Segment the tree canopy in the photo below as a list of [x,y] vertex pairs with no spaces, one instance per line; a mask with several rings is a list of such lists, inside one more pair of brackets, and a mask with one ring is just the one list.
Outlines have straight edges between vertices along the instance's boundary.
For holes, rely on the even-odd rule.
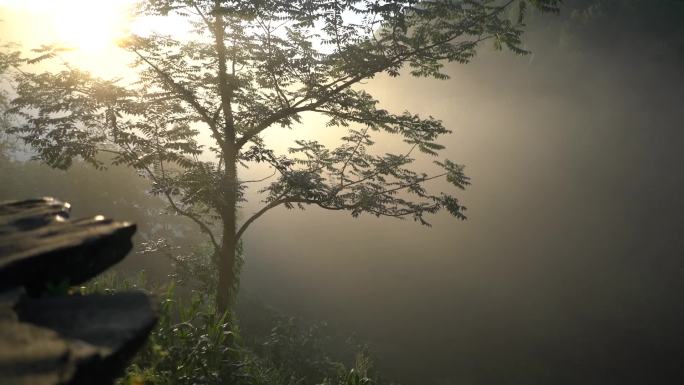
[[[154,182],[152,192],[166,198],[174,211],[193,220],[208,236],[215,249],[220,276],[218,305],[225,310],[234,281],[238,241],[249,225],[268,210],[281,205],[289,208],[310,206],[385,217],[410,218],[428,226],[426,215],[444,209],[459,219],[464,219],[464,208],[451,193],[428,191],[424,182],[443,177],[459,190],[470,183],[462,165],[447,159],[434,160],[443,171],[433,175],[414,170],[413,163],[417,154],[437,157],[444,148],[438,140],[450,131],[437,118],[420,116],[409,112],[394,113],[379,107],[377,100],[360,86],[360,82],[383,73],[395,77],[403,74],[448,80],[444,65],[452,62],[467,63],[485,40],[523,55],[522,38],[526,11],[530,5],[542,11],[556,11],[559,0],[449,0],[445,1],[297,0],[293,1],[147,0],[140,5],[140,14],[171,17],[188,26],[188,34],[131,36],[122,46],[134,54],[139,77],[132,82],[121,79],[100,79],[73,67],[36,73],[26,70],[16,73],[16,94],[9,111],[16,124],[10,131],[32,146],[41,160],[56,168],[68,168],[77,157],[97,167],[105,166],[97,155],[102,152],[112,153],[114,163],[129,165]],[[304,113],[319,113],[328,120],[323,128],[342,127],[349,129],[335,149],[308,138],[296,141],[296,146],[282,155],[268,146],[264,136],[269,129],[297,129]],[[258,162],[272,167],[275,178],[260,191],[264,207],[238,225],[236,215],[249,181],[239,178],[238,170]],[[371,151],[374,133],[395,134],[407,145],[400,152],[378,155]],[[51,59],[56,53],[53,47],[42,47],[27,64]],[[197,139],[203,129],[214,139],[209,145]]]

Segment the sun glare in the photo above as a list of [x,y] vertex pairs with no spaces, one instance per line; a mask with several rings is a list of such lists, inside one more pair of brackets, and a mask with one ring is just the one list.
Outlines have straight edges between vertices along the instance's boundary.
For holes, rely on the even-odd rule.
[[4,7],[22,15],[25,33],[33,35],[38,34],[49,34],[50,43],[54,43],[76,50],[91,53],[98,53],[109,49],[116,45],[117,41],[127,35],[131,17],[131,10],[135,0],[0,0],[0,7]]
[[68,46],[79,50],[95,52],[109,48],[126,35],[129,18],[129,10],[130,2],[122,1],[67,0],[53,1],[48,2],[54,11],[52,15],[58,40]]
[[132,14],[137,0],[0,0],[0,42],[11,42],[16,43],[28,50],[44,45],[56,45],[71,50],[63,55],[63,60],[101,76],[124,76],[128,68],[127,63],[131,60],[118,46],[119,41],[125,38],[136,27]]

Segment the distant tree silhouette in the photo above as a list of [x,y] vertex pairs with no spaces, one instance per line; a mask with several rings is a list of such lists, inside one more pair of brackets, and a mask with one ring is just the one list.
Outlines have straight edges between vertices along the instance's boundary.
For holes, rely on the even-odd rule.
[[[602,51],[620,49],[630,52],[640,52],[641,56],[657,57],[670,56],[684,57],[684,24],[680,21],[684,11],[684,2],[669,0],[570,0],[565,3],[567,21],[563,24],[567,34],[572,38],[580,40],[587,46]],[[652,43],[657,40],[657,44]]]
[[[104,167],[97,153],[112,153],[114,163],[131,166],[153,181],[153,192],[166,198],[174,211],[191,219],[207,234],[214,248],[219,278],[216,306],[221,312],[229,307],[236,280],[236,248],[249,225],[272,208],[316,206],[328,210],[345,210],[356,216],[368,214],[380,217],[411,218],[427,226],[426,215],[443,209],[462,220],[464,208],[452,194],[427,192],[424,183],[442,177],[461,190],[469,183],[462,166],[449,160],[435,161],[444,171],[433,175],[410,169],[416,153],[436,156],[443,148],[437,140],[449,131],[435,117],[424,118],[408,112],[397,114],[381,109],[372,96],[355,85],[380,73],[447,79],[442,66],[450,62],[468,63],[484,40],[523,55],[521,40],[526,10],[530,5],[544,12],[556,11],[559,0],[428,0],[349,0],[237,1],[215,0],[146,0],[139,10],[145,15],[168,16],[189,22],[190,34],[174,36],[133,36],[123,45],[135,55],[139,78],[134,84],[96,78],[70,66],[58,72],[17,73],[16,95],[9,110],[17,123],[11,131],[33,147],[41,160],[56,168],[68,168],[77,156],[97,167]],[[304,112],[320,113],[328,119],[326,126],[350,127],[338,148],[330,149],[313,140],[301,140],[286,154],[277,154],[261,137],[270,127],[296,128]],[[265,163],[274,169],[275,179],[262,190],[264,206],[240,224],[235,216],[249,181],[238,178],[239,165]],[[408,147],[398,154],[372,155],[371,133],[380,131],[400,136]],[[197,142],[201,130],[208,130],[214,142],[207,149]],[[55,53],[46,47],[29,63],[48,59]],[[201,156],[210,150],[215,160]]]

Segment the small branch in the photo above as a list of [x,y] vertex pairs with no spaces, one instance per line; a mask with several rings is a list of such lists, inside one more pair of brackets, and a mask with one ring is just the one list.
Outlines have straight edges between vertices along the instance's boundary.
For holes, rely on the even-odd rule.
[[197,13],[202,19],[203,21],[211,32],[213,33],[213,27],[211,22],[201,10],[198,5],[194,2],[193,2],[192,6],[193,6]]
[[289,116],[305,111],[309,111],[322,105],[329,101],[333,96],[364,78],[358,76],[351,79],[337,87],[332,92],[313,102],[304,106],[297,107],[304,99],[290,106],[280,110],[274,113],[260,124],[249,130],[241,137],[236,142],[237,147],[240,148],[256,135],[278,121]]
[[[282,105],[289,107],[290,105],[290,101],[281,89],[278,83],[278,81],[273,71],[269,71],[269,75],[274,86],[276,93],[281,101]],[[259,24],[266,35],[266,43],[269,57],[273,56],[271,39],[272,41],[270,25],[270,22],[268,27],[259,19],[257,19],[257,23]]]
[[[235,239],[239,240],[243,234],[252,223],[268,211],[273,208],[285,203],[290,203],[294,201],[287,199],[276,199],[265,206],[253,215],[247,220],[243,223],[237,232]],[[281,197],[284,195],[283,193]]]
[[174,89],[181,98],[183,100],[190,104],[193,108],[201,117],[204,122],[208,125],[212,132],[214,137],[222,149],[224,146],[223,141],[220,134],[216,128],[215,120],[211,118],[209,112],[201,105],[192,91],[188,90],[181,85],[175,82],[171,76],[165,72],[143,55],[137,50],[137,49],[133,49],[133,52],[153,69],[167,85]]
[[436,175],[429,177],[423,178],[411,183],[405,185],[401,185],[395,188],[384,190],[376,193],[371,196],[381,195],[385,195],[385,194],[397,191],[404,189],[421,184],[422,183],[442,177],[446,175],[447,175],[447,173],[443,173],[441,174]]
[[[316,92],[320,95],[328,88],[338,84],[332,90],[324,94],[314,102],[305,105],[301,105],[312,99],[313,95],[308,95],[296,102],[285,108],[275,112],[261,123],[244,133],[236,142],[238,150],[253,137],[280,120],[301,112],[310,111],[328,102],[333,96],[359,82],[373,75],[404,62],[412,57],[420,54],[442,45],[449,43],[461,36],[470,28],[479,22],[495,15],[501,12],[511,5],[514,0],[510,0],[506,3],[480,18],[460,27],[459,31],[443,39],[424,46],[396,56],[390,59],[386,64],[355,75],[348,74],[324,86]],[[481,36],[471,42],[467,45],[478,44],[494,36]]]
[[207,233],[210,238],[210,240],[216,251],[220,251],[220,246],[217,242],[213,233],[206,223],[202,222],[197,216],[188,211],[184,210],[177,206],[175,202],[168,192],[165,191],[164,193],[169,203],[174,209],[177,212],[181,215],[186,216],[194,222],[201,228],[203,232]]
[[276,175],[276,173],[279,171],[276,169],[274,169],[273,173],[270,175],[261,179],[253,180],[240,181],[239,183],[243,184],[244,183],[255,183],[262,182],[271,178]]
[[[378,175],[381,173],[381,170],[376,170],[376,171],[370,174],[365,177],[359,179],[342,186],[338,189],[338,192],[351,186],[354,185],[361,183]],[[407,159],[417,146],[417,143],[412,146],[408,152],[401,157],[402,162],[403,161]]]
[[[169,203],[176,212],[181,215],[189,218],[199,226],[203,232],[207,233],[209,237],[212,244],[217,251],[220,250],[220,246],[217,241],[213,233],[207,224],[202,221],[194,214],[189,211],[183,209],[178,206],[169,193],[166,188],[165,190],[164,188],[163,193]],[[158,179],[154,173],[150,170],[148,166],[142,166],[143,170],[145,170],[150,177],[154,182],[158,184],[160,183]]]
[[340,186],[341,188],[344,183],[344,176],[346,169],[348,165],[351,160],[356,154],[364,140],[368,130],[367,126],[363,131],[354,149],[347,159],[346,160],[343,165],[340,172]]

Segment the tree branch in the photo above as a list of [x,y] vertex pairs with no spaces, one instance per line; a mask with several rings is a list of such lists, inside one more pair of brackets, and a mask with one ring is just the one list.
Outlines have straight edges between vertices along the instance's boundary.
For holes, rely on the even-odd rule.
[[[312,99],[312,95],[306,96],[289,106],[273,113],[261,123],[252,128],[246,132],[235,142],[238,149],[248,142],[253,137],[280,120],[295,114],[317,108],[329,101],[333,96],[366,78],[370,77],[387,69],[404,62],[412,57],[437,47],[451,42],[461,36],[470,28],[483,20],[487,19],[500,13],[512,4],[514,0],[509,0],[508,2],[496,8],[491,12],[465,25],[461,26],[457,32],[443,39],[433,43],[396,56],[392,58],[385,64],[353,76],[349,74],[326,85],[322,89],[318,90],[318,95],[327,88],[331,87],[344,79],[348,79],[335,87],[331,91],[326,93],[315,101],[303,106],[300,105]],[[493,37],[492,34],[484,37],[481,36],[468,44],[477,44]]]
[[236,241],[240,239],[243,234],[252,223],[268,211],[273,208],[285,203],[289,203],[293,202],[289,199],[276,199],[265,206],[253,215],[242,224],[236,234]]
[[[214,246],[215,250],[220,250],[220,246],[217,242],[213,233],[207,224],[202,221],[194,214],[189,211],[180,208],[165,188],[163,193],[172,208],[179,214],[187,217],[197,224],[203,232],[207,233],[213,246]],[[160,184],[160,181],[148,166],[143,165],[142,168],[154,183]],[[118,155],[125,155],[124,152],[106,149],[97,149],[101,151]],[[128,146],[128,155],[133,158],[137,158],[135,152],[133,151]]]
[[132,49],[132,51],[154,70],[167,86],[171,87],[185,102],[189,103],[202,119],[209,127],[215,139],[218,143],[220,147],[224,147],[224,142],[220,134],[216,128],[215,120],[211,118],[209,112],[201,105],[192,91],[187,89],[173,80],[171,76],[165,72],[143,55],[136,49]]
[[342,187],[344,183],[344,175],[347,167],[349,163],[356,154],[364,140],[366,139],[366,135],[368,130],[367,126],[363,131],[361,135],[359,135],[359,139],[355,147],[352,152],[347,158],[344,163],[339,174],[340,174],[340,187]]
[[278,171],[277,169],[274,169],[273,173],[263,178],[254,180],[247,180],[238,182],[241,184],[248,183],[256,183],[265,181],[275,176]]
[[[167,189],[162,189],[163,193],[169,203],[174,210],[179,214],[183,216],[187,217],[197,224],[201,229],[204,232],[208,235],[212,244],[217,251],[220,250],[220,246],[217,241],[213,233],[207,224],[202,221],[194,214],[187,210],[180,208],[173,199],[173,198]],[[142,169],[145,170],[154,183],[160,184],[160,182],[156,175],[152,171],[147,165],[141,165]],[[135,155],[135,153],[129,148],[129,152],[131,155]]]
[[[224,145],[233,145],[235,138],[235,130],[231,103],[233,88],[228,84],[227,63],[227,51],[225,43],[223,17],[216,11],[214,26],[214,34],[216,47],[218,58],[218,85],[221,101],[221,105],[224,117],[224,133],[225,141]],[[215,7],[217,11],[220,7],[220,0],[215,0]]]

